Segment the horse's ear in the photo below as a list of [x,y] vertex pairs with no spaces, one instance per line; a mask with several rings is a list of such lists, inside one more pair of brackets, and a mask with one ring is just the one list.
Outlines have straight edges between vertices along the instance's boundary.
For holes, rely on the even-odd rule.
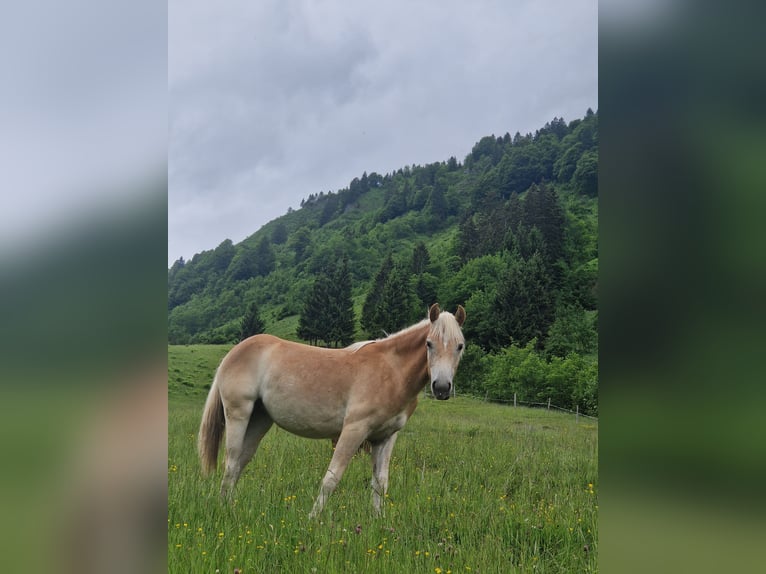
[[455,314],[455,318],[459,325],[460,326],[462,327],[466,318],[466,314],[465,310],[462,305],[458,305],[457,310]]
[[431,322],[432,322],[436,321],[439,316],[441,312],[441,311],[437,302],[430,307],[429,312],[429,318]]

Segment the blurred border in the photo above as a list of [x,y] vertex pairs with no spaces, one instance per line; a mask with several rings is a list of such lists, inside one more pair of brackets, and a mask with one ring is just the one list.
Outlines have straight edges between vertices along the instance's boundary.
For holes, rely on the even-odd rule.
[[0,144],[3,186],[0,218],[0,455],[4,463],[0,477],[0,570],[44,572],[164,572],[166,568],[167,469],[166,304],[167,252],[167,6],[146,0],[112,3],[81,0],[75,3],[35,2],[8,6],[0,23],[0,60],[5,88],[0,95]]
[[765,522],[763,512],[766,452],[762,411],[764,407],[764,369],[760,358],[766,334],[763,298],[766,288],[766,261],[761,220],[766,212],[766,149],[763,102],[766,92],[763,35],[759,30],[763,7],[754,3],[670,2],[635,3],[617,1],[600,3],[600,288],[600,485],[600,568],[606,572],[698,572],[753,571],[760,566]]

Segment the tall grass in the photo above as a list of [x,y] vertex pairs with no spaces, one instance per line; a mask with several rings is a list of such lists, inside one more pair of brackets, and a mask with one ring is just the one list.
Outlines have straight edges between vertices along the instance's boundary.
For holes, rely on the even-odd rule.
[[[265,438],[257,455],[244,472],[231,505],[218,501],[221,472],[206,480],[201,477],[194,444],[208,379],[185,385],[171,386],[169,436],[169,538],[168,563],[170,572],[277,572],[555,572],[594,572],[597,568],[597,425],[561,413],[494,405],[459,397],[442,403],[425,398],[400,434],[392,460],[389,493],[381,518],[372,514],[369,455],[357,453],[319,520],[307,518],[332,453],[330,442],[301,439],[275,427]],[[183,347],[170,352],[169,370],[188,382],[185,372],[203,372],[201,356],[216,364],[226,349]],[[187,362],[185,355],[197,355]]]

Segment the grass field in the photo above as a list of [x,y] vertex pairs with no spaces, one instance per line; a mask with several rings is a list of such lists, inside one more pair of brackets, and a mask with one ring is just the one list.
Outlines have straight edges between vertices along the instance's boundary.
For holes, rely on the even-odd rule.
[[308,520],[308,515],[331,456],[331,442],[302,439],[275,427],[266,437],[257,455],[242,475],[233,504],[223,504],[217,499],[222,470],[209,479],[201,478],[195,443],[203,403],[217,363],[229,348],[216,346],[170,346],[169,351],[169,464],[168,571],[174,573],[233,573],[236,567],[244,574],[260,572],[383,572],[421,573],[597,572],[597,513],[598,509],[597,424],[563,413],[495,405],[465,397],[439,402],[425,398],[401,433],[392,457],[389,492],[383,517],[374,516],[371,503],[369,455],[357,453],[319,520]]

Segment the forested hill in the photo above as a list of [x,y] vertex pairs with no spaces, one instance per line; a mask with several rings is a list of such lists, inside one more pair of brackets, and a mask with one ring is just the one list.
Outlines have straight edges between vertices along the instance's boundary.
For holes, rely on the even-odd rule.
[[[583,378],[577,385],[595,385],[596,328],[598,148],[598,114],[588,110],[583,118],[568,122],[556,117],[534,133],[483,137],[462,162],[453,157],[433,164],[405,166],[391,174],[364,173],[336,192],[311,193],[296,209],[268,223],[238,245],[226,240],[214,249],[197,254],[189,261],[177,260],[168,271],[168,334],[170,344],[236,342],[248,311],[259,327],[282,337],[329,345],[345,344],[351,340],[378,337],[423,318],[429,304],[438,301],[447,311],[464,304],[468,317],[464,329],[468,342],[460,379],[481,378],[463,386],[480,385],[485,395],[501,398],[511,392],[506,379],[516,363],[535,361],[544,372],[541,389],[524,393],[530,400],[555,384],[555,378]],[[568,389],[560,401],[595,412],[595,388]],[[554,367],[578,373],[553,373]]]

